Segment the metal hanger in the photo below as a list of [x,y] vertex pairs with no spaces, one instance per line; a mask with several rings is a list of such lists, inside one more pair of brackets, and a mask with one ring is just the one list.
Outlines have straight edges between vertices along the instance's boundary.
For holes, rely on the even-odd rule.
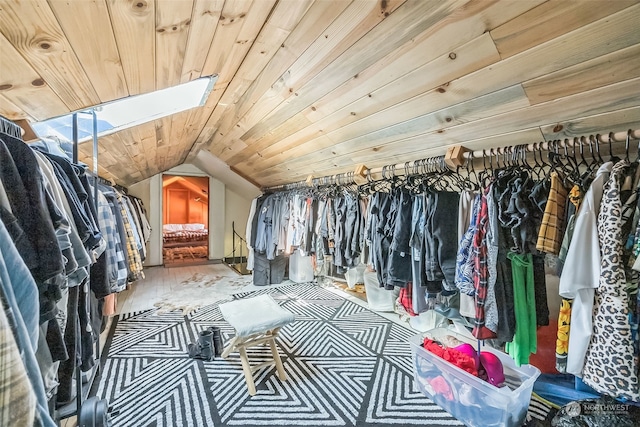
[[590,138],[593,138],[596,152],[599,163],[602,164],[606,162],[602,159],[600,152],[600,135],[596,133],[595,137],[591,135],[590,134]]
[[[621,160],[618,156],[614,155],[612,151],[613,133],[614,132],[610,132],[608,135],[608,141],[610,158],[609,161],[616,163]],[[625,144],[625,159],[628,160],[628,146],[629,145]]]

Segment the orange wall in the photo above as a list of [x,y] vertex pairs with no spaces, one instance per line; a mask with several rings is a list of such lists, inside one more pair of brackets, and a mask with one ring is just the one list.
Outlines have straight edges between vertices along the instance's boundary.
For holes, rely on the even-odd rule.
[[204,224],[208,229],[208,198],[201,193],[193,191],[183,185],[179,182],[175,182],[171,184],[163,187],[163,224],[175,224],[198,223]]

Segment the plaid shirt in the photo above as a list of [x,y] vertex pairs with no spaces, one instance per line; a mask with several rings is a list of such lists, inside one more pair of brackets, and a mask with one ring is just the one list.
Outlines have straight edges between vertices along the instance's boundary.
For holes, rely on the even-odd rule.
[[126,237],[125,247],[127,251],[129,263],[129,272],[128,281],[135,281],[144,278],[144,274],[141,269],[143,269],[140,254],[138,250],[136,239],[129,219],[128,211],[123,202],[121,194],[116,192],[116,196],[118,200],[121,213],[123,219]]
[[0,382],[0,399],[2,403],[0,407],[0,425],[7,426],[13,425],[20,426],[30,426],[34,425],[36,406],[36,398],[28,376],[8,318],[2,302],[0,304],[0,355],[2,378]]
[[477,220],[476,233],[473,240],[472,248],[472,252],[474,260],[474,270],[475,306],[476,306],[474,328],[472,332],[475,337],[480,339],[496,338],[496,334],[490,330],[485,325],[485,306],[488,288],[487,243],[486,235],[488,224],[488,208],[486,196],[487,195],[483,194]]
[[127,256],[125,247],[123,244],[118,224],[119,212],[119,205],[116,197],[114,191],[110,191],[103,194],[106,198],[113,217],[115,221],[114,226],[114,231],[112,235],[115,247],[116,254],[117,272],[116,291],[118,292],[125,289],[127,284],[128,269],[127,264]]
[[564,235],[565,217],[565,210],[568,193],[557,173],[553,172],[551,175],[551,181],[550,190],[545,209],[537,240],[536,249],[542,252],[558,255],[561,247]]
[[[101,233],[105,239],[107,244],[105,253],[107,269],[108,269],[107,275],[109,283],[109,289],[114,292],[121,291],[126,285],[126,266],[119,239],[116,222],[112,209],[108,201],[102,192],[98,190],[98,222]],[[124,276],[120,273],[121,269],[125,271]]]

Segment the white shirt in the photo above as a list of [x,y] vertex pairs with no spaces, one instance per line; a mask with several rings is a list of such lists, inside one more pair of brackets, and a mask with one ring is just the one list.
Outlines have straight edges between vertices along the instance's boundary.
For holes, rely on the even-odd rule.
[[613,166],[613,162],[607,162],[598,169],[596,176],[585,196],[577,214],[574,232],[568,251],[559,286],[559,294],[566,299],[573,299],[569,337],[567,363],[567,372],[581,377],[586,353],[593,330],[593,309],[595,290],[599,284],[601,261],[597,225],[597,219],[603,194],[603,187],[608,178]]
[[252,226],[253,218],[256,212],[257,198],[254,198],[252,201],[249,214],[245,231],[245,239],[247,242],[248,253],[247,256],[247,270],[253,270],[254,264],[254,249],[251,245],[251,240]]

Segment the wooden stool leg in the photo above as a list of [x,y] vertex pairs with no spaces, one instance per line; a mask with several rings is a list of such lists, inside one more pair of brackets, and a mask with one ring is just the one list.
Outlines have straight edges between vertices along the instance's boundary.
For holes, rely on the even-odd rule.
[[244,374],[248,389],[250,395],[252,396],[256,394],[256,390],[253,378],[252,370],[250,366],[244,346],[240,346],[238,350],[239,350],[240,357],[242,364]]
[[234,337],[229,343],[225,349],[224,350],[221,356],[224,360],[225,359],[229,356],[229,354],[235,350],[236,342],[238,341],[238,337]]
[[283,367],[282,363],[275,341],[275,336],[269,340],[269,342],[277,371],[279,379],[285,381],[287,377]]

